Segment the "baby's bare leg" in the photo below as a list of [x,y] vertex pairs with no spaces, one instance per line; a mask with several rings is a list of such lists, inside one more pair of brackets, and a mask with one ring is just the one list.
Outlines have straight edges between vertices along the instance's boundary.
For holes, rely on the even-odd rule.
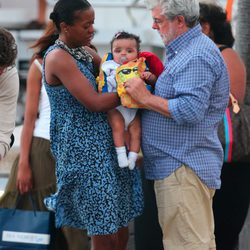
[[118,110],[114,109],[113,109],[109,111],[108,112],[108,120],[110,125],[112,129],[112,133],[115,146],[118,147],[125,146],[125,141],[124,137],[125,129],[125,124],[124,119],[122,115]]
[[128,161],[126,149],[125,144],[125,123],[124,119],[122,115],[118,110],[114,109],[113,109],[108,112],[108,120],[110,125],[112,129],[112,133],[115,147],[117,153],[118,163],[119,167],[123,168],[128,166]]
[[128,128],[129,136],[130,136],[129,151],[136,152],[137,154],[140,150],[141,136],[141,124],[140,115],[138,114],[137,113],[134,119],[130,124]]
[[129,126],[130,143],[129,150],[128,159],[129,163],[129,167],[131,170],[134,169],[140,148],[141,136],[141,124],[140,117],[137,113],[135,117],[135,118]]

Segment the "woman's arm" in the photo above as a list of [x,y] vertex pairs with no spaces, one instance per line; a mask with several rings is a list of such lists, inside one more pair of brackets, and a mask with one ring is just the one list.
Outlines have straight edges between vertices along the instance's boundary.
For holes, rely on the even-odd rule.
[[30,67],[28,74],[26,86],[26,103],[25,108],[24,121],[21,138],[20,151],[20,155],[18,168],[17,179],[17,187],[21,194],[27,192],[31,190],[33,186],[32,179],[32,174],[30,166],[29,159],[30,150],[35,123],[38,113],[39,102],[41,87],[41,81],[42,77],[41,72],[35,64],[34,61]]
[[233,95],[238,101],[240,103],[242,103],[244,99],[245,95],[246,87],[246,70],[245,66],[243,62],[239,56],[233,49],[229,48],[222,50],[222,55],[224,59],[227,66],[228,71],[230,80],[230,91]]
[[47,83],[51,85],[58,85],[63,84],[76,99],[89,110],[93,112],[98,112],[107,111],[119,105],[119,99],[117,93],[107,93],[101,94],[95,91],[95,90],[89,81],[82,73],[78,68],[76,63],[70,54],[65,51],[61,49],[56,49],[51,52],[46,56],[45,61],[45,75]]

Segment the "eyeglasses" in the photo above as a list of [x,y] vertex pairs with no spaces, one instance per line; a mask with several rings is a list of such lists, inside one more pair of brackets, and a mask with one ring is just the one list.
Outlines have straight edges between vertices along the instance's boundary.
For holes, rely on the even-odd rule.
[[164,20],[163,19],[153,18],[153,23],[157,25],[158,25],[164,22]]
[[14,63],[13,65],[5,67],[0,67],[0,75],[7,72],[8,71],[12,70],[16,65]]
[[179,16],[175,16],[172,18],[171,19],[166,17],[167,16],[163,16],[159,18],[153,18],[153,24],[155,25],[159,25],[159,26],[166,22],[172,22]]

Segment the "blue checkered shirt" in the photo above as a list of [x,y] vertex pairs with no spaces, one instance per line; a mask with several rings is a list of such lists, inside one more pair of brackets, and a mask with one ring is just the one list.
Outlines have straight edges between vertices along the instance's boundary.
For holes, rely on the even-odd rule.
[[144,158],[144,163],[146,178],[156,180],[163,179],[172,173],[183,164],[191,168],[209,188],[219,188],[221,183],[220,178],[221,168],[223,161],[223,151],[219,140],[217,134],[218,123],[222,120],[229,98],[229,80],[226,66],[219,50],[213,42],[207,36],[202,33],[200,25],[197,25],[177,38],[166,47],[166,59],[164,72],[159,77],[156,83],[154,94],[168,100],[168,107],[171,114],[171,119],[156,112],[145,110],[142,113],[142,147]]

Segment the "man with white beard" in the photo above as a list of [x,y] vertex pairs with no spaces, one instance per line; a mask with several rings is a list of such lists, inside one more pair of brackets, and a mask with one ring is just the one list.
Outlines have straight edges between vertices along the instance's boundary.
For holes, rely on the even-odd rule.
[[149,0],[145,2],[151,11],[153,22],[152,28],[158,31],[166,47],[166,58],[164,71],[157,80],[154,93],[150,93],[141,79],[132,79],[125,83],[126,91],[139,103],[146,107],[142,114],[142,147],[144,158],[144,167],[146,179],[154,180],[154,191],[155,191],[159,222],[162,230],[164,249],[185,250],[211,250],[216,248],[214,238],[214,224],[212,206],[212,198],[216,189],[220,188],[221,183],[220,178],[221,168],[223,161],[223,150],[217,134],[218,123],[222,120],[229,98],[229,81],[226,66],[220,52],[212,40],[203,34],[199,22],[199,0]]

